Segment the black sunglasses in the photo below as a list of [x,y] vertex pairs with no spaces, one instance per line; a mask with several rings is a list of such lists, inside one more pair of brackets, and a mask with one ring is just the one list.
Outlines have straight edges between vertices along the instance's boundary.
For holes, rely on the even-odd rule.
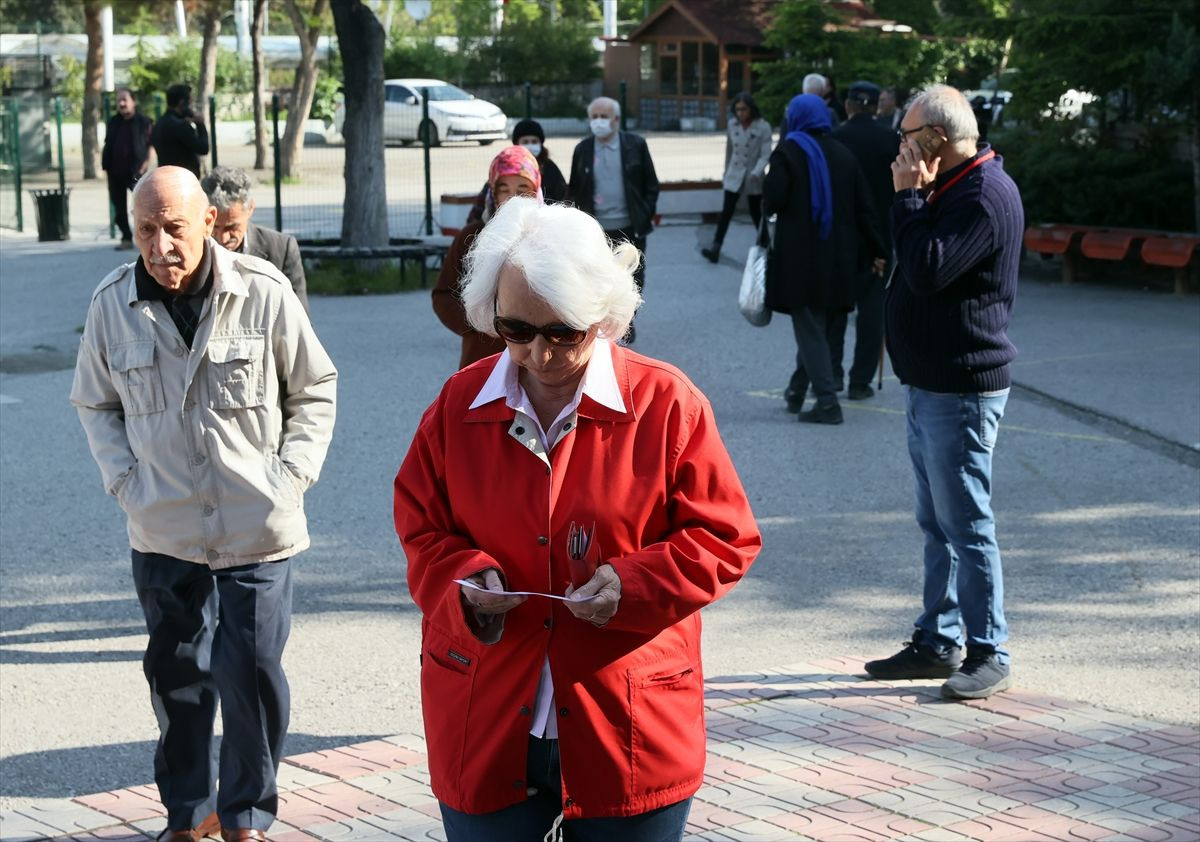
[[586,339],[588,333],[587,329],[578,329],[562,323],[556,323],[540,326],[536,326],[517,319],[495,316],[493,322],[496,333],[505,341],[517,344],[528,344],[539,334],[551,345],[561,347],[569,347],[578,345]]

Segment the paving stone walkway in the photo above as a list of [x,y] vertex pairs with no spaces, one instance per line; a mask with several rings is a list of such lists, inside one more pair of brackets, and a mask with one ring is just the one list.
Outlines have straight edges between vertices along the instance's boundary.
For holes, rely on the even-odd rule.
[[[1107,841],[1200,841],[1200,730],[1169,726],[1017,689],[977,702],[946,702],[940,698],[938,682],[878,682],[862,680],[862,658],[846,658],[733,677],[711,677],[707,683],[709,751],[705,785],[692,803],[687,840],[770,842],[774,840],[906,840]],[[444,840],[436,802],[429,790],[423,736],[411,734],[287,758],[281,766],[281,813],[269,837],[276,842],[363,840]],[[146,840],[164,827],[163,814],[153,784],[63,800],[47,808],[0,815],[0,840]]]

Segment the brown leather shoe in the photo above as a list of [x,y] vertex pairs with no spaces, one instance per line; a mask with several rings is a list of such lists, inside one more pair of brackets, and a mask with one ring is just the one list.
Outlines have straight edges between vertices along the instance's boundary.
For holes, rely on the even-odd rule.
[[266,838],[264,831],[258,829],[246,828],[230,828],[221,830],[221,838],[226,842],[265,842]]
[[221,832],[219,820],[215,811],[194,828],[179,830],[164,830],[157,838],[158,842],[199,842],[204,839],[210,837],[216,838]]

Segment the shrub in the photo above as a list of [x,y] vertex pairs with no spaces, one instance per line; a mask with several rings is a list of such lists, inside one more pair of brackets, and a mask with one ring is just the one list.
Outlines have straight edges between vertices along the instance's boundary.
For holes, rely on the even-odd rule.
[[1028,224],[1049,223],[1081,224],[1189,231],[1192,214],[1191,168],[1186,161],[1173,159],[1145,141],[1127,148],[1093,145],[1071,120],[1065,124],[995,129],[990,138],[1005,159],[1005,167],[1021,189]]

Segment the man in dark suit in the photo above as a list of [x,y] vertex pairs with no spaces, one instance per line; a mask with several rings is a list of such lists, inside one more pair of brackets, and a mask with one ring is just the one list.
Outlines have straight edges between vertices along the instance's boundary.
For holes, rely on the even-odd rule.
[[158,166],[179,166],[189,170],[199,178],[200,174],[200,157],[209,153],[209,137],[202,113],[191,110],[191,88],[183,83],[169,86],[166,96],[167,110],[154,125],[151,137],[151,142],[156,152]]
[[250,194],[252,183],[248,174],[243,170],[231,167],[220,166],[215,168],[201,180],[202,187],[218,213],[212,236],[228,250],[263,258],[278,268],[289,280],[307,314],[309,310],[306,293],[306,281],[298,244],[293,236],[255,225],[250,221],[256,206]]
[[128,218],[127,194],[136,182],[146,171],[150,162],[150,138],[154,121],[138,112],[136,102],[130,89],[123,87],[116,91],[116,114],[107,122],[102,155],[102,168],[106,171],[109,195],[113,210],[113,218],[122,235],[118,249],[133,249],[133,240]]
[[[890,168],[900,148],[897,134],[876,120],[875,113],[881,92],[879,86],[861,80],[850,86],[845,103],[848,120],[832,132],[832,137],[851,150],[865,175],[877,218],[886,220],[894,195]],[[847,397],[852,400],[862,400],[875,395],[870,383],[875,373],[883,343],[884,276],[878,273],[869,248],[862,244],[854,279],[854,298],[857,311],[854,356],[850,370]],[[845,312],[830,313],[827,332],[835,381],[840,383],[843,378],[842,362],[847,316]],[[891,235],[889,226],[883,224],[879,231],[890,255]]]
[[640,291],[644,284],[646,236],[652,230],[659,191],[659,184],[646,142],[640,135],[619,130],[620,105],[610,97],[599,97],[588,108],[589,125],[593,136],[580,141],[574,150],[566,200],[599,220],[610,240],[629,240],[644,256],[634,276]]

